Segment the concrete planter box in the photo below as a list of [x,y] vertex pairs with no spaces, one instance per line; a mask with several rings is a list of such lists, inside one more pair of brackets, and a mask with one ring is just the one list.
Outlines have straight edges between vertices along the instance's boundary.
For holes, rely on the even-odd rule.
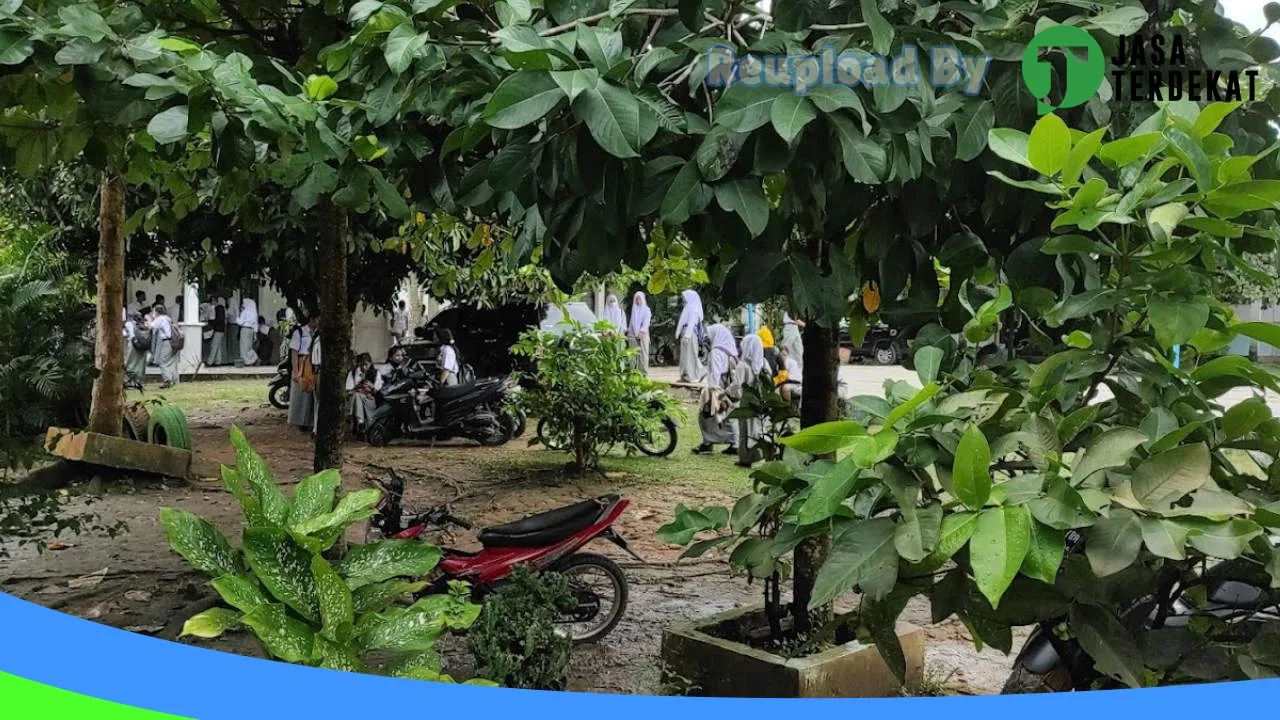
[[[687,690],[690,695],[724,697],[793,698],[891,697],[900,695],[904,687],[884,662],[875,646],[852,641],[810,656],[790,659],[740,643],[719,638],[708,630],[734,626],[765,627],[767,623],[762,608],[757,606],[737,609],[700,620],[675,626],[664,632],[661,653],[664,683]],[[904,623],[898,625],[897,632],[904,651],[907,670],[905,687],[909,692],[918,689],[923,679],[924,657],[924,632],[919,628]]]

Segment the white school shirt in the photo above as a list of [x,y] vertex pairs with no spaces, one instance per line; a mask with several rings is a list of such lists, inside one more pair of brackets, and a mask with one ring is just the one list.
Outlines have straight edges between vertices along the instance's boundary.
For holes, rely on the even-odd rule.
[[296,352],[300,355],[307,355],[311,353],[312,339],[310,328],[305,325],[291,333],[289,346],[291,350]]
[[[374,367],[374,373],[373,388],[375,392],[381,390],[383,383],[383,374]],[[349,392],[354,390],[356,386],[356,370],[353,369],[347,376],[346,385],[346,390]]]
[[152,327],[158,338],[161,341],[169,340],[172,336],[172,322],[168,315],[162,315],[154,318],[152,322]]
[[132,339],[136,334],[136,323],[132,320],[126,320],[124,327],[124,338]]
[[456,375],[460,373],[456,352],[452,346],[448,345],[441,346],[438,362],[441,369],[454,373]]
[[392,313],[390,330],[394,333],[403,334],[407,333],[409,322],[408,314],[404,311],[397,310]]
[[785,368],[788,375],[788,380],[798,383],[802,383],[803,379],[802,367],[794,358],[788,357],[785,363]]
[[311,361],[313,366],[321,366],[321,339],[317,337],[311,343],[310,351]]

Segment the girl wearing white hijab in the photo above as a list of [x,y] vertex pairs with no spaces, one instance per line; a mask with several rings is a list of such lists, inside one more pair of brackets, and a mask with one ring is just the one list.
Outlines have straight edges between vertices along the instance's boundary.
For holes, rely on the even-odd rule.
[[636,359],[636,365],[638,369],[647,374],[649,366],[650,344],[650,328],[652,313],[647,304],[646,295],[642,292],[636,292],[633,298],[633,305],[628,330],[628,334],[635,342],[638,352]]
[[699,359],[698,354],[704,320],[703,308],[699,295],[691,289],[682,292],[683,308],[676,330],[676,338],[679,345],[679,362],[681,383],[697,382],[705,376],[706,371]]
[[256,301],[249,298],[244,298],[236,323],[239,327],[239,347],[240,363],[246,366],[256,365],[257,356],[253,349],[259,322],[259,318]]
[[727,455],[738,454],[737,424],[726,417],[732,412],[734,404],[728,392],[735,376],[738,359],[738,351],[732,335],[724,325],[716,324],[707,329],[707,333],[711,346],[709,353],[705,387],[702,392],[699,422],[704,442],[693,450],[696,455],[710,452],[717,443],[729,446],[723,452]]
[[[736,402],[741,400],[744,387],[751,386],[757,383],[762,372],[766,371],[763,342],[758,334],[752,333],[743,337],[740,346],[740,359],[734,370],[732,383],[728,392],[731,398]],[[752,449],[763,433],[763,421],[758,419],[741,419],[737,421],[739,466],[749,467],[752,463]]]
[[610,294],[607,299],[602,319],[611,324],[618,332],[622,332],[627,329],[627,323],[624,311],[621,309],[619,301],[616,295]]
[[801,333],[804,323],[793,318],[788,314],[784,312],[784,322],[780,348],[786,348],[789,352],[790,357],[794,359],[798,364],[803,365],[803,343]]

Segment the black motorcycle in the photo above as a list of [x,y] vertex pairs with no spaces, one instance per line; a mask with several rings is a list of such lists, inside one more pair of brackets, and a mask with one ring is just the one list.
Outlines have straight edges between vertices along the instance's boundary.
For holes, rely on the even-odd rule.
[[462,437],[490,447],[505,444],[515,435],[517,420],[505,412],[507,383],[502,378],[489,378],[447,387],[433,380],[422,364],[410,361],[410,367],[396,373],[386,381],[378,395],[379,403],[366,430],[365,438],[372,446],[384,446],[398,438],[439,441]]
[[277,365],[277,374],[268,381],[269,388],[268,399],[271,405],[279,409],[288,409],[290,398],[291,372],[291,362],[287,358]]

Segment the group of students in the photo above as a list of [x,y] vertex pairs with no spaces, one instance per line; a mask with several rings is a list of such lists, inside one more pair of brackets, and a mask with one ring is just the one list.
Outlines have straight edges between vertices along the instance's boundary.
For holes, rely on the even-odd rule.
[[158,366],[162,377],[162,388],[167,388],[179,383],[178,363],[182,341],[180,333],[166,307],[163,296],[157,295],[153,304],[147,305],[145,294],[138,291],[136,301],[123,308],[125,351],[125,366],[126,378],[129,385],[139,387],[144,385],[148,363]]
[[603,314],[601,319],[624,333],[630,346],[637,351],[634,361],[635,367],[643,372],[648,373],[651,347],[650,330],[652,318],[652,312],[647,303],[647,298],[644,292],[636,292],[633,297],[630,317],[624,312],[616,295],[608,294]]
[[[275,325],[268,324],[264,315],[259,315],[256,301],[250,298],[242,299],[240,309],[234,320],[228,319],[227,304],[223,298],[215,298],[200,305],[199,321],[204,325],[202,335],[205,345],[204,364],[208,366],[235,364],[247,366],[276,362],[281,338],[288,326],[288,309],[278,311]],[[229,348],[228,337],[234,340],[234,348]]]

